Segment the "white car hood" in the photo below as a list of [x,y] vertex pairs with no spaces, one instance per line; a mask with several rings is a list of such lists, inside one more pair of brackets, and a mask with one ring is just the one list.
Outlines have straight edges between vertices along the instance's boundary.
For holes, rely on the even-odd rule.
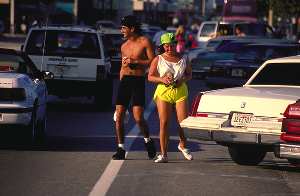
[[280,87],[276,86],[276,88],[269,86],[252,87],[246,86],[248,87],[241,87],[231,88],[205,92],[200,101],[199,106],[197,110],[198,112],[219,113],[225,113],[227,114],[233,111],[243,112],[248,113],[252,113],[256,116],[281,117],[286,108],[288,104],[293,103],[300,98],[300,87]]

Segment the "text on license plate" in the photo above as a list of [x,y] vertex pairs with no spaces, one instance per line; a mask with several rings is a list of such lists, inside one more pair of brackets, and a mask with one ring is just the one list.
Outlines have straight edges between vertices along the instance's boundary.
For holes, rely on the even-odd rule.
[[231,122],[230,120],[231,126],[240,127],[244,127],[251,123],[251,122],[253,118],[253,114],[245,113],[232,113]]
[[3,121],[3,116],[0,112],[0,121]]

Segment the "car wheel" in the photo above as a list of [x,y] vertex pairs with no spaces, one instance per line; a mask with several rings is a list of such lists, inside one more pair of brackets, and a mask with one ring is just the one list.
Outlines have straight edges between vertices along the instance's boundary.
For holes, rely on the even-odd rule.
[[95,101],[96,107],[102,110],[111,110],[112,106],[113,87],[113,80],[111,76],[110,76],[105,80],[97,81],[96,88]]
[[36,118],[37,108],[35,105],[34,108],[32,112],[30,124],[27,127],[27,133],[28,137],[25,139],[28,139],[30,143],[34,143],[35,141],[36,134],[37,130],[37,122]]
[[34,137],[34,142],[38,144],[42,144],[45,140],[46,136],[45,132],[46,130],[46,114],[43,118],[43,119],[37,121],[36,131]]
[[266,151],[261,148],[258,147],[253,145],[244,145],[240,144],[242,145],[232,145],[228,147],[228,150],[231,157],[234,162],[240,165],[258,165],[264,158],[266,154]]

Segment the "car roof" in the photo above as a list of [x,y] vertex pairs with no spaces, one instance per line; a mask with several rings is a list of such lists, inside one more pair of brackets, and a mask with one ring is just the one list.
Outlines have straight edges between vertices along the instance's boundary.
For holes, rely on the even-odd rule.
[[94,28],[89,26],[82,26],[78,25],[80,26],[68,25],[50,25],[48,26],[37,26],[30,28],[33,30],[61,30],[72,31],[89,32],[95,33],[98,31]]
[[279,58],[268,60],[264,63],[300,63],[300,55],[295,55],[297,56],[292,56]]
[[14,55],[19,56],[25,60],[29,62],[31,62],[27,65],[30,66],[33,70],[34,72],[38,72],[38,69],[31,60],[24,52],[15,50],[14,49],[0,48],[0,54]]

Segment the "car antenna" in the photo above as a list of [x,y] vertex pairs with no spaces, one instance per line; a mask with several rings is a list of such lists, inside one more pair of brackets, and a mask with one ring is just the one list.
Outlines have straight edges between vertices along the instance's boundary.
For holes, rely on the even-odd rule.
[[42,51],[42,61],[41,65],[40,70],[43,71],[44,60],[45,50],[46,44],[47,32],[48,24],[49,16],[47,13],[45,28],[44,37]]

